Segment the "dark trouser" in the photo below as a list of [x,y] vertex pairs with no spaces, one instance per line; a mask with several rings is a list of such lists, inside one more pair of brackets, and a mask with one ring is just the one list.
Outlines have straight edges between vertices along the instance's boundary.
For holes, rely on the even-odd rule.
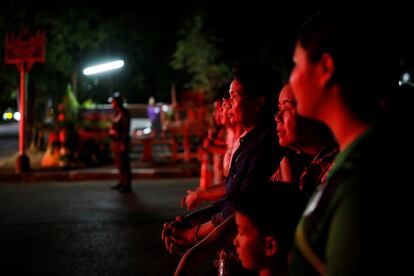
[[129,145],[126,145],[124,151],[121,151],[121,144],[124,142],[118,141],[112,141],[111,145],[111,149],[112,151],[115,164],[119,172],[119,181],[121,185],[125,185],[127,186],[131,185],[131,170],[129,156]]

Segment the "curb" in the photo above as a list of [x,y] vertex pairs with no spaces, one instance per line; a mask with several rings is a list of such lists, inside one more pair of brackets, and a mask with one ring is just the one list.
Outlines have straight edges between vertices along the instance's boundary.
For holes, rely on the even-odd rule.
[[[55,181],[79,181],[94,180],[115,179],[119,178],[116,169],[92,169],[87,171],[83,170],[51,171],[39,171],[19,173],[11,172],[0,172],[0,182],[18,182]],[[132,174],[133,179],[146,179],[169,178],[199,177],[200,173],[199,169],[191,168],[145,168],[141,169],[133,169]]]

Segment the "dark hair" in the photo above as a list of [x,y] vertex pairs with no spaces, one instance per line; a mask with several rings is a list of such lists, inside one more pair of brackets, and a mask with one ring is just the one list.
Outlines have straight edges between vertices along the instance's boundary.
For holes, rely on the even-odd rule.
[[330,128],[324,123],[320,121],[313,119],[304,117],[298,114],[296,118],[297,129],[301,130],[300,131],[300,136],[301,141],[308,141],[312,144],[318,144],[323,145],[335,143],[335,138]]
[[111,103],[113,101],[114,101],[120,106],[122,106],[125,100],[124,97],[123,98],[119,92],[114,92],[112,96],[108,99],[108,103],[109,102]]
[[[381,113],[381,101],[398,86],[399,70],[399,57],[397,40],[392,35],[394,30],[389,26],[382,25],[386,21],[388,25],[389,20],[384,20],[385,11],[378,9],[367,10],[362,7],[357,8],[353,5],[329,5],[320,10],[305,22],[299,31],[297,41],[306,51],[311,62],[318,62],[325,52],[333,58],[335,71],[331,82],[340,85],[344,101],[359,119],[369,122],[375,121]],[[394,42],[396,47],[390,46],[390,41]]]
[[247,62],[243,63],[236,63],[233,67],[233,76],[242,86],[248,97],[252,99],[255,99],[261,96],[265,97],[265,102],[259,115],[263,118],[274,115],[277,109],[277,104],[278,94],[282,87],[282,78],[280,73],[266,64],[258,62]]
[[255,187],[255,188],[241,194],[234,202],[234,206],[237,212],[249,217],[252,221],[260,230],[263,234],[272,236],[279,240],[280,253],[287,253],[291,248],[293,242],[294,230],[298,221],[302,207],[301,200],[299,193],[295,191],[290,183],[282,182],[274,182],[270,183],[264,183]]
[[113,100],[114,101],[121,105],[122,105],[124,101],[123,97],[119,96],[120,97],[114,97]]
[[217,90],[217,95],[215,99],[224,99],[222,98],[228,99],[230,97],[229,92],[229,88],[230,84],[228,83],[221,85]]

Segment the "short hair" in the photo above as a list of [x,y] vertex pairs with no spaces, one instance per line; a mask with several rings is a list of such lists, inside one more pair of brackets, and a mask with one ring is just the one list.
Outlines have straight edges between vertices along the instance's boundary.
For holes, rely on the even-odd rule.
[[112,96],[108,99],[108,102],[112,103],[114,100],[118,105],[122,106],[125,100],[123,96],[119,93],[121,92],[114,92]]
[[234,78],[240,83],[248,97],[254,99],[263,96],[265,99],[265,105],[262,107],[261,116],[273,116],[277,109],[277,104],[278,94],[282,87],[282,77],[280,73],[268,65],[264,63],[252,61],[247,62],[241,62],[234,64],[233,69],[232,68]]
[[267,183],[268,182],[256,186],[255,188],[243,193],[235,199],[234,204],[235,210],[240,213],[247,216],[258,228],[264,235],[269,235],[275,237],[278,241],[281,252],[286,253],[290,251],[293,241],[294,231],[302,210],[301,198],[299,192],[294,189],[290,183],[284,182],[277,182]]

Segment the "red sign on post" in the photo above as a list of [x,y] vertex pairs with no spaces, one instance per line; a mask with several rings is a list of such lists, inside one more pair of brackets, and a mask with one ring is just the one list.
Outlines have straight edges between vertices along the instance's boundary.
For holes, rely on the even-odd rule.
[[31,63],[38,62],[44,63],[45,59],[45,52],[46,36],[44,31],[38,31],[35,35],[30,35],[25,30],[18,35],[10,34],[6,34],[5,47],[5,64]]
[[20,173],[20,172],[30,171],[30,161],[28,157],[25,153],[25,73],[30,70],[34,62],[39,62],[44,63],[45,59],[45,48],[46,36],[44,31],[39,31],[34,35],[29,34],[27,30],[23,30],[19,35],[9,34],[6,35],[5,44],[5,64],[16,64],[20,74],[20,98],[19,109],[21,116],[19,126],[19,155],[16,164],[16,171]]

